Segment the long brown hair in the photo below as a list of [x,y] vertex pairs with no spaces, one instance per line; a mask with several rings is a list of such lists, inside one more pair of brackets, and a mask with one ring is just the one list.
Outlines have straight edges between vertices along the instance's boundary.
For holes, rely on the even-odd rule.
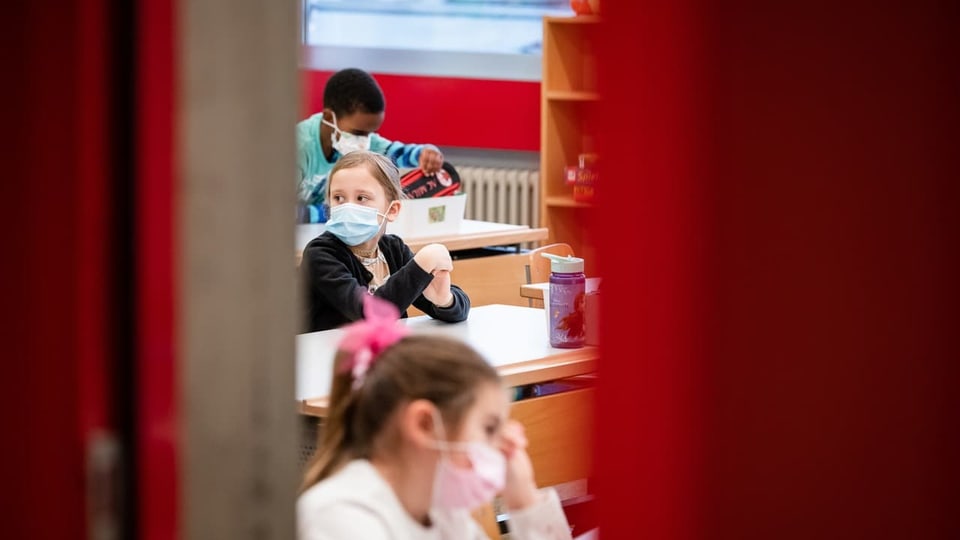
[[375,360],[358,389],[353,387],[353,377],[350,370],[341,369],[350,357],[339,351],[336,357],[327,419],[321,430],[317,452],[305,472],[303,490],[330,476],[350,460],[370,457],[375,439],[383,430],[388,420],[401,404],[419,399],[426,399],[436,405],[448,432],[455,432],[465,414],[476,400],[477,390],[485,382],[500,385],[499,374],[472,347],[460,341],[440,336],[417,335],[405,337],[381,353]]
[[339,170],[364,166],[384,189],[388,201],[399,200],[406,198],[400,184],[400,176],[398,167],[386,156],[375,152],[363,150],[358,150],[343,155],[334,165],[328,175],[328,179],[326,199],[330,203],[330,188],[334,176]]

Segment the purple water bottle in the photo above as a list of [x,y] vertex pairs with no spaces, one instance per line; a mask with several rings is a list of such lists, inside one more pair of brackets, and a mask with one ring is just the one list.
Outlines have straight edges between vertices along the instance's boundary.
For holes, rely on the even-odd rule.
[[583,347],[585,342],[585,289],[584,260],[573,256],[563,257],[545,253],[543,256],[551,260],[551,273],[549,279],[549,293],[548,308],[550,345],[559,348],[576,348]]

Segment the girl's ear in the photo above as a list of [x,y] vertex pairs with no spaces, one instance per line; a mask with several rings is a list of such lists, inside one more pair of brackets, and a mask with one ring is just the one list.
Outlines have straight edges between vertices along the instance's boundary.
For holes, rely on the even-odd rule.
[[402,203],[398,200],[390,203],[386,213],[386,219],[391,222],[395,221],[400,211]]
[[426,399],[419,399],[411,402],[402,410],[400,421],[401,437],[418,448],[434,448],[438,430],[435,424],[435,405]]

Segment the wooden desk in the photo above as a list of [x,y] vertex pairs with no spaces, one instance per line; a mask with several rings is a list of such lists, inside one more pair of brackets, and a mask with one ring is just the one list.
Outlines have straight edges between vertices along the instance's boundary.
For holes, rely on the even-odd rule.
[[[549,343],[544,310],[526,307],[492,304],[472,308],[467,321],[453,324],[433,320],[426,316],[414,317],[403,320],[416,334],[438,334],[460,339],[471,345],[496,367],[507,386],[521,386],[595,372],[598,353],[597,348],[564,349],[552,348]],[[304,414],[324,417],[326,410],[326,398],[330,388],[334,350],[344,331],[336,329],[297,335],[296,400],[300,402],[300,411]]]
[[[550,283],[546,282],[539,283],[521,285],[520,292],[520,296],[531,299],[543,300],[544,291],[548,289]],[[601,278],[586,278],[586,293],[590,293],[598,290],[601,282]]]
[[[454,251],[487,247],[492,246],[506,246],[515,245],[519,248],[520,244],[526,242],[536,242],[546,239],[548,235],[548,228],[533,228],[523,225],[513,225],[473,220],[463,220],[458,231],[447,235],[422,237],[404,237],[404,242],[415,252],[427,244],[438,243],[445,245],[449,251]],[[296,257],[299,262],[304,247],[314,238],[324,231],[324,224],[302,224],[297,226],[296,237]]]

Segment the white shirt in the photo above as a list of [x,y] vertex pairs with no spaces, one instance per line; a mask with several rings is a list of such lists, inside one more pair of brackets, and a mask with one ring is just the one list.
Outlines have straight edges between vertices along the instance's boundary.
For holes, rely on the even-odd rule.
[[[431,526],[425,526],[413,519],[403,507],[390,486],[367,460],[359,459],[349,463],[335,474],[311,487],[298,498],[297,507],[298,539],[306,540],[487,540],[486,535],[467,510],[448,510],[434,509],[430,510]],[[548,488],[541,491],[540,501],[521,511],[511,513],[508,521],[512,540],[569,540],[571,535],[556,492]]]

